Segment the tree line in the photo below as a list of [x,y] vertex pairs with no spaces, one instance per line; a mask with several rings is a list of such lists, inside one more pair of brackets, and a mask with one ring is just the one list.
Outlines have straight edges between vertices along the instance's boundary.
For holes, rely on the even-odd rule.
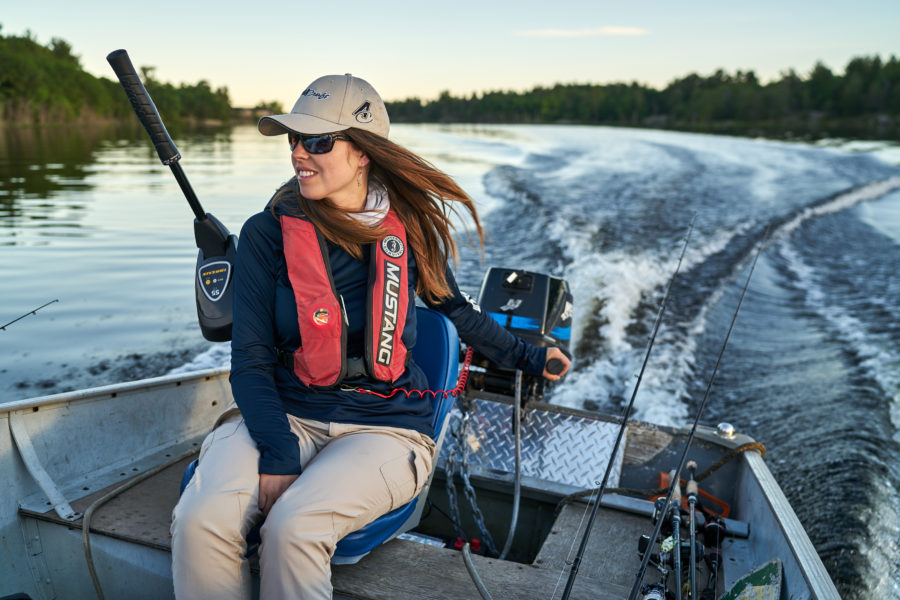
[[[0,36],[0,122],[11,124],[32,124],[70,122],[94,122],[104,120],[134,120],[132,109],[119,82],[105,77],[96,77],[84,71],[70,44],[62,39],[54,38],[46,45],[39,44],[29,32],[22,36]],[[213,89],[205,79],[193,84],[176,85],[158,80],[153,67],[140,67],[141,77],[156,106],[167,123],[200,122],[213,122],[229,123],[236,118],[226,86]],[[271,103],[258,108],[265,113],[278,106]]]
[[892,55],[888,61],[872,56],[852,58],[843,74],[836,74],[820,62],[804,77],[789,69],[774,81],[763,85],[753,71],[739,71],[732,75],[720,69],[708,77],[692,74],[675,80],[661,90],[634,83],[619,83],[603,85],[579,84],[558,84],[552,87],[536,87],[527,92],[493,91],[461,98],[444,91],[436,100],[426,101],[416,98],[387,104],[393,122],[484,123],[572,123],[665,128],[735,134],[804,137],[850,136],[854,137],[900,139],[900,62]]
[[[900,139],[900,62],[893,56],[883,62],[879,56],[864,56],[851,59],[841,75],[819,62],[806,76],[787,70],[776,80],[763,84],[752,70],[730,74],[720,69],[710,76],[691,74],[675,80],[661,90],[636,83],[590,84],[558,84],[551,87],[539,86],[525,92],[495,91],[456,97],[445,91],[435,100],[408,99],[387,104],[393,122],[476,123],[570,123],[663,128],[744,135],[817,138],[832,136],[867,138]],[[0,36],[0,123],[39,123],[135,119],[118,81],[86,73],[67,41],[57,38],[41,46],[28,31],[24,36]],[[261,103],[252,109],[234,109],[226,87],[213,89],[207,81],[176,85],[157,80],[153,67],[140,67],[142,80],[167,123],[215,121],[225,123],[283,111],[278,102]]]

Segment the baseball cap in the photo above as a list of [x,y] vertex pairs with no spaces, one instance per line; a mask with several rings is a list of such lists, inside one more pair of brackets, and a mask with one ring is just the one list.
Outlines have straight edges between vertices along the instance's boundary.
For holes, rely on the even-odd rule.
[[328,75],[317,79],[310,84],[299,97],[290,113],[286,114],[266,116],[259,120],[258,129],[264,135],[272,136],[292,132],[307,134],[321,134],[344,130],[353,127],[367,130],[386,138],[389,131],[389,120],[386,108],[380,96],[369,83],[348,73],[344,75]]

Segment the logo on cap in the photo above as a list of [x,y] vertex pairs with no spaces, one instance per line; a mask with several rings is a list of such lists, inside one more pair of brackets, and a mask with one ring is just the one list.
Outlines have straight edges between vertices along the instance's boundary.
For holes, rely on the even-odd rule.
[[326,308],[319,308],[314,311],[312,318],[314,325],[321,327],[327,326],[330,321],[331,317],[330,311]]
[[332,95],[328,92],[319,92],[311,88],[307,88],[300,97],[307,96],[312,96],[319,100],[323,100],[328,98]]
[[352,112],[358,122],[363,123],[369,123],[373,121],[374,117],[371,111],[370,102],[366,100],[362,105]]
[[381,246],[384,253],[393,258],[398,258],[402,256],[404,252],[404,245],[400,238],[394,235],[388,235],[381,241]]

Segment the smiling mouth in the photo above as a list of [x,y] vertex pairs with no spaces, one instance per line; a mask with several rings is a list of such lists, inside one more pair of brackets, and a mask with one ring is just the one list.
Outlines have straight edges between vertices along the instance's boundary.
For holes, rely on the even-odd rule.
[[305,170],[297,170],[297,178],[302,181],[311,177],[317,173],[315,171]]

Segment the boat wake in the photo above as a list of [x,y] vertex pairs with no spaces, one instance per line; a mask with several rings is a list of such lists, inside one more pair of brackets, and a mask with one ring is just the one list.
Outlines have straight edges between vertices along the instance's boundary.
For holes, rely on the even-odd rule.
[[208,349],[194,357],[191,361],[170,370],[167,374],[178,374],[213,368],[230,368],[231,362],[231,342],[215,343]]
[[[485,219],[495,248],[488,262],[548,272],[568,280],[575,298],[572,347],[576,357],[571,377],[552,391],[552,403],[619,414],[632,393],[657,311],[692,212],[698,213],[694,235],[677,278],[635,404],[635,418],[663,425],[685,426],[701,399],[756,247],[766,244],[702,422],[712,424],[726,419],[771,448],[768,461],[845,597],[900,597],[900,562],[892,551],[898,537],[900,474],[894,458],[900,451],[900,354],[895,341],[900,335],[900,284],[895,274],[900,242],[895,221],[900,178],[895,169],[862,157],[808,153],[795,147],[762,147],[742,157],[717,151],[711,157],[702,138],[676,148],[659,135],[649,145],[649,156],[661,166],[647,183],[638,144],[632,143],[605,158],[597,148],[567,160],[534,154],[520,165],[495,168],[486,175],[485,190],[503,200],[505,210],[495,210]],[[866,499],[850,515],[842,508],[849,497]]]

